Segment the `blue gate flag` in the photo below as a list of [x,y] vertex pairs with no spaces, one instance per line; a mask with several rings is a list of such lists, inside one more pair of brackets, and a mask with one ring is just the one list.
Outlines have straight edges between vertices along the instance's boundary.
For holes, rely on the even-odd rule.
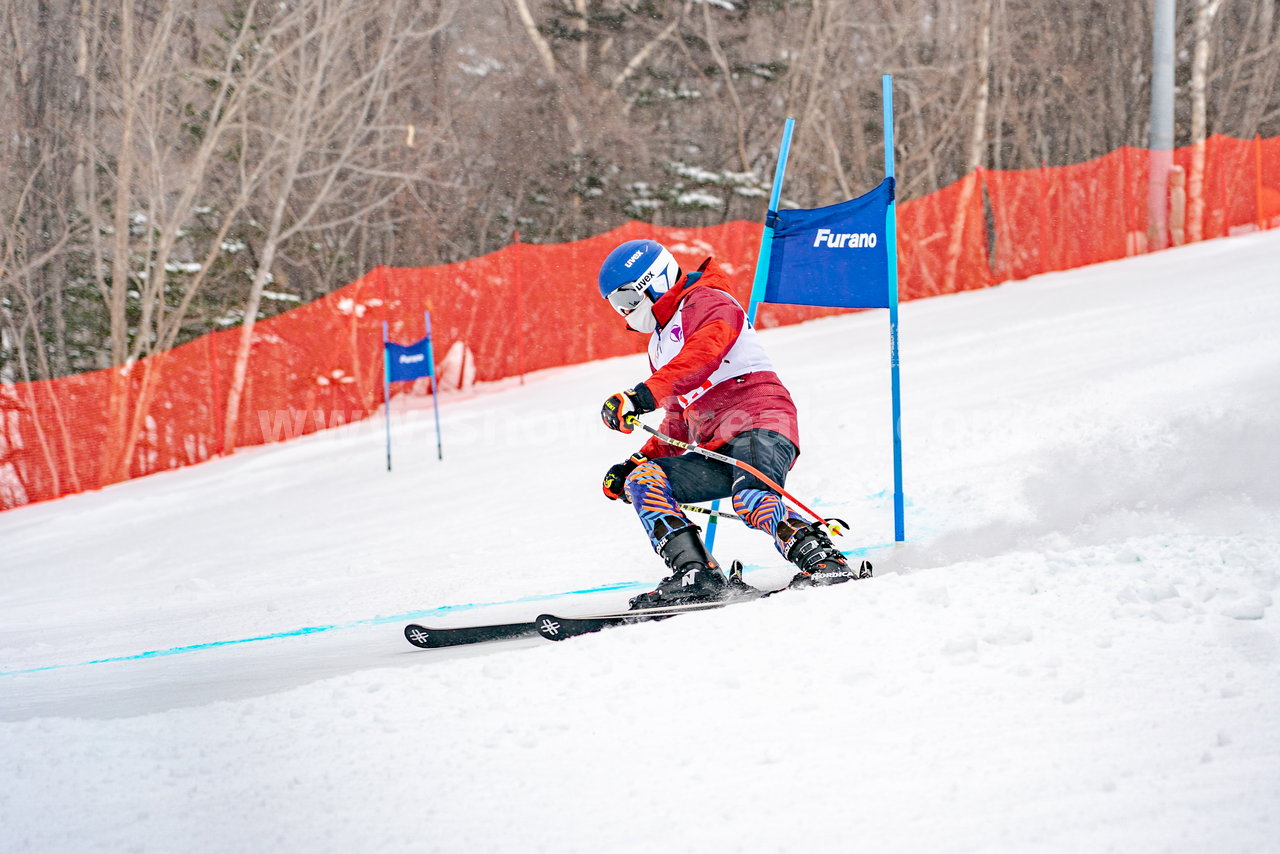
[[425,337],[411,345],[399,345],[389,341],[389,323],[383,320],[384,376],[384,401],[386,432],[386,449],[387,471],[392,471],[391,428],[391,418],[390,407],[392,382],[412,380],[428,376],[434,378],[431,387],[437,437],[437,457],[442,460],[442,441],[438,402],[438,383],[435,379],[430,311],[424,311],[424,321]]
[[389,382],[411,380],[434,375],[430,336],[409,345],[400,345],[389,342],[385,343],[387,354],[387,378]]
[[894,177],[887,177],[877,188],[855,199],[817,209],[776,211],[769,216],[774,229],[763,302],[846,308],[889,308],[889,256],[892,248],[886,225],[886,214],[894,198]]

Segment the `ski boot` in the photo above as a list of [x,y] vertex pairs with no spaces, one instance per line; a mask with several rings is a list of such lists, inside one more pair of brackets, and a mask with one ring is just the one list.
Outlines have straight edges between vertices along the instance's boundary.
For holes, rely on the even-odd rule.
[[660,544],[658,552],[672,571],[654,590],[632,598],[629,603],[632,609],[652,608],[684,603],[716,601],[733,593],[731,583],[704,545],[697,527],[690,525],[669,534]]
[[872,567],[868,561],[862,561],[858,569],[851,568],[843,554],[837,549],[820,523],[804,523],[801,519],[787,518],[777,525],[777,537],[787,560],[795,564],[799,570],[790,583],[791,587],[829,585],[872,576]]

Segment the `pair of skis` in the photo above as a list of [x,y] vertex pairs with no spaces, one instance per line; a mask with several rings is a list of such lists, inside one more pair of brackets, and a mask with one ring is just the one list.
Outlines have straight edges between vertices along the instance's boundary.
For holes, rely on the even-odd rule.
[[[541,614],[532,622],[525,622],[455,628],[433,628],[415,624],[406,625],[405,636],[410,643],[421,648],[437,648],[502,640],[511,640],[539,635],[549,640],[559,641],[611,627],[663,619],[686,613],[720,608],[728,605],[765,598],[788,589],[791,585],[774,590],[760,590],[741,580],[742,565],[735,560],[730,575],[732,594],[722,599],[575,617]],[[639,427],[667,444],[729,465],[751,474],[811,518],[811,524],[825,528],[831,535],[838,535],[849,527],[843,520],[823,517],[805,505],[762,472],[745,462],[666,435],[640,421],[632,413],[625,418],[630,428]],[[723,518],[740,518],[735,515],[693,506],[681,505],[685,509]],[[872,568],[870,562],[863,560],[856,578],[871,578]]]
[[[548,613],[540,614],[534,621],[465,627],[435,628],[411,623],[403,629],[406,639],[416,647],[432,649],[496,641],[512,640],[540,636],[551,641],[560,641],[614,627],[669,618],[683,614],[722,608],[730,605],[759,600],[790,589],[791,585],[771,590],[761,590],[741,581],[741,567],[736,561],[730,576],[736,578],[731,595],[720,599],[579,616],[564,616]],[[871,562],[863,560],[859,568],[858,578],[869,578],[872,574]]]

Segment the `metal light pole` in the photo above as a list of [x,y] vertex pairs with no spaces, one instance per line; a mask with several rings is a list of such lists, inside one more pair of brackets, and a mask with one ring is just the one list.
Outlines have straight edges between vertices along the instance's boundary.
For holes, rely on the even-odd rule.
[[1148,244],[1150,249],[1167,248],[1169,240],[1168,219],[1168,188],[1170,171],[1173,164],[1174,108],[1173,82],[1174,77],[1175,21],[1176,0],[1154,0],[1152,54],[1151,115],[1148,207],[1149,211]]

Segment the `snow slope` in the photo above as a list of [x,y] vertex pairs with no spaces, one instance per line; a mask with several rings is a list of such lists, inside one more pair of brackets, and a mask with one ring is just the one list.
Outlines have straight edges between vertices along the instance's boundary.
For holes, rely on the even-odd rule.
[[[663,574],[628,508],[601,499],[598,479],[637,442],[601,429],[597,409],[605,395],[644,378],[641,356],[540,373],[445,402],[445,462],[435,461],[433,423],[421,400],[395,414],[396,471],[384,471],[381,422],[360,424],[0,516],[0,852],[816,851],[1280,851],[1280,414],[1280,231],[1225,240],[902,306],[908,545],[892,550],[885,319],[874,311],[763,333],[800,406],[804,449],[788,488],[849,521],[878,566],[875,579],[552,644],[537,640],[425,653],[407,645],[399,632],[409,619],[456,624],[616,605]],[[717,554],[750,562],[749,580],[768,585],[789,574],[761,535],[722,525]]]

